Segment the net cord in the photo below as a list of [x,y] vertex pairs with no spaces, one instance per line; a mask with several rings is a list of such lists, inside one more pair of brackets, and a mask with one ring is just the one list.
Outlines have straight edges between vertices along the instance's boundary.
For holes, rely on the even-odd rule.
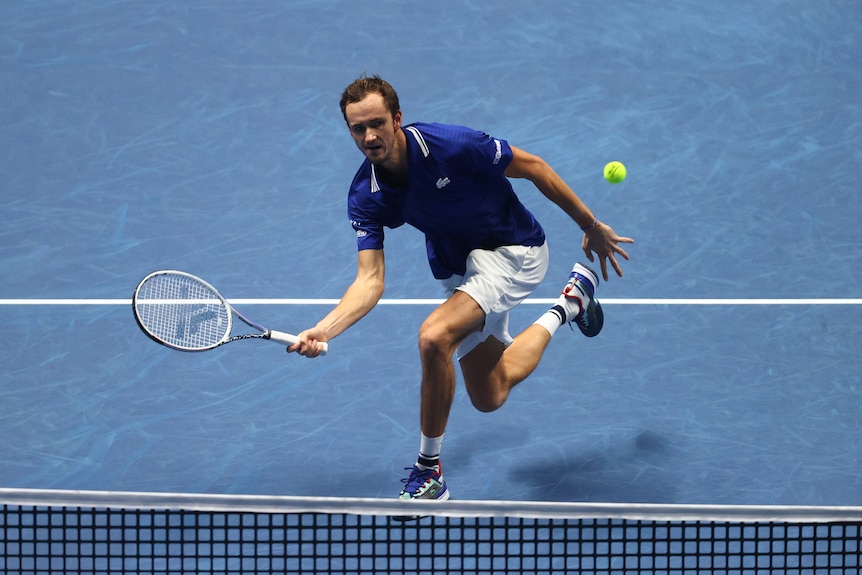
[[0,488],[0,504],[21,506],[50,507],[113,508],[148,510],[179,509],[183,510],[264,513],[341,513],[359,515],[397,516],[412,515],[458,517],[505,517],[555,519],[578,519],[601,518],[649,521],[707,521],[817,523],[862,521],[862,506],[731,505],[570,502],[508,501],[479,500],[469,501],[402,501],[397,499],[215,494]]

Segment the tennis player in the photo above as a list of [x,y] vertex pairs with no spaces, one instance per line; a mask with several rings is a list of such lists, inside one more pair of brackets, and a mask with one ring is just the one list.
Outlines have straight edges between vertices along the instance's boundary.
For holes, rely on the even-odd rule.
[[603,278],[608,280],[608,264],[622,277],[617,256],[630,259],[620,244],[633,243],[633,239],[619,236],[597,217],[545,161],[498,138],[462,126],[416,123],[404,126],[398,96],[392,86],[378,76],[362,76],[347,87],[340,100],[341,109],[351,135],[365,159],[354,178],[348,194],[348,214],[358,240],[358,274],[337,305],[313,327],[298,334],[299,341],[286,349],[311,358],[320,354],[319,343],[333,339],[363,317],[379,302],[384,290],[384,229],[410,224],[425,234],[428,260],[434,277],[441,281],[448,298],[427,317],[420,328],[418,341],[421,363],[421,437],[418,455],[399,497],[447,500],[450,494],[440,467],[441,447],[454,394],[456,380],[453,357],[457,357],[469,397],[478,410],[490,413],[503,405],[512,389],[534,370],[556,329],[566,323],[575,323],[586,337],[596,336],[603,327],[603,313],[595,292],[600,280],[591,268],[577,262],[556,304],[514,338],[508,330],[508,313],[534,291],[546,274],[550,258],[543,228],[517,197],[508,178],[526,178],[569,216],[583,232],[582,249],[590,263],[598,258]]

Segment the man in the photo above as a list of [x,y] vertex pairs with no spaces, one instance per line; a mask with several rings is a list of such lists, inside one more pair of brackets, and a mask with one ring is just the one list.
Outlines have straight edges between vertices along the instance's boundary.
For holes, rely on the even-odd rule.
[[608,280],[608,263],[622,277],[617,255],[630,259],[619,243],[634,243],[630,238],[621,237],[599,220],[544,160],[483,133],[458,126],[418,123],[402,127],[402,114],[395,89],[378,76],[362,77],[350,84],[341,97],[341,109],[351,135],[365,159],[351,184],[347,210],[358,241],[358,273],[337,306],[313,327],[298,334],[299,341],[286,350],[312,358],[320,354],[319,343],[329,341],[357,322],[376,305],[384,292],[384,227],[395,228],[407,222],[426,234],[427,257],[434,276],[442,281],[449,297],[427,317],[420,329],[418,340],[421,362],[421,436],[419,456],[399,497],[448,500],[450,494],[440,469],[440,449],[455,389],[453,355],[457,355],[468,395],[476,409],[488,412],[498,409],[506,400],[512,388],[533,372],[557,327],[573,321],[587,337],[597,336],[603,325],[603,313],[594,293],[599,281],[593,270],[577,263],[556,305],[514,338],[508,332],[508,312],[530,295],[543,279],[549,263],[543,228],[516,197],[508,178],[526,178],[571,217],[584,232],[582,248],[590,262],[597,255],[604,280]]

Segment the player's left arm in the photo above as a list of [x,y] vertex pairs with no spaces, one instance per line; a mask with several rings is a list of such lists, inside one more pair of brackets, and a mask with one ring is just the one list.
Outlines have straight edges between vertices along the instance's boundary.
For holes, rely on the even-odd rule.
[[512,178],[522,178],[530,180],[542,194],[561,208],[584,232],[582,248],[586,256],[591,262],[595,261],[593,253],[598,256],[603,277],[608,280],[607,262],[609,261],[618,276],[622,276],[623,272],[616,257],[617,253],[628,261],[629,255],[618,244],[623,243],[634,243],[634,239],[618,236],[610,226],[598,220],[589,208],[543,158],[510,145],[513,156],[505,171],[506,176]]

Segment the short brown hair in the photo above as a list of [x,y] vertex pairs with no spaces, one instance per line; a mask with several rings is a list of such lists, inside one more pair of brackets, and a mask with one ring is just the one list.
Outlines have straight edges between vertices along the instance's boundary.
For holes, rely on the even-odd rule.
[[392,115],[394,117],[400,109],[400,105],[397,93],[392,86],[378,75],[367,76],[364,74],[346,87],[341,97],[340,105],[343,116],[346,122],[346,108],[348,104],[360,102],[363,99],[370,93],[377,93],[381,95],[387,108]]

